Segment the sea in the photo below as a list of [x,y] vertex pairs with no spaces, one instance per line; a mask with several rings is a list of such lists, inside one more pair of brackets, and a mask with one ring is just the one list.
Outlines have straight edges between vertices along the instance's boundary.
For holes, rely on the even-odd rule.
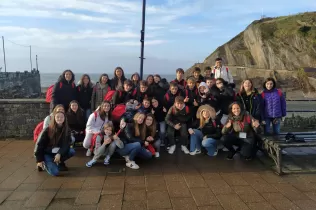
[[[41,73],[41,87],[46,88],[55,83],[58,79],[60,75],[59,73]],[[91,79],[94,84],[98,81],[101,74],[102,73],[90,73],[89,75]],[[168,82],[169,81],[173,80],[175,78],[175,74],[160,74],[161,78],[166,78]],[[75,76],[75,82],[77,83],[80,79],[82,75],[77,73]],[[129,79],[131,78],[132,74],[125,74],[125,77]],[[113,78],[113,73],[111,73],[107,75],[109,75],[109,78]],[[144,74],[143,79],[146,79],[149,74]]]

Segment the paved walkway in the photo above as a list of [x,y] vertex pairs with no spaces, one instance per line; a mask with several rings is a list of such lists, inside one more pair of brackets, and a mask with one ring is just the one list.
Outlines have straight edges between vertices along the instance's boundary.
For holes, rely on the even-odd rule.
[[158,160],[153,160],[145,162],[138,162],[142,169],[138,170],[124,169],[124,162],[120,160],[113,161],[112,166],[106,167],[101,163],[92,168],[85,168],[85,162],[89,159],[84,156],[84,151],[79,149],[75,157],[68,161],[70,171],[65,173],[60,177],[50,177],[45,173],[35,171],[35,161],[32,156],[33,142],[29,141],[0,141],[0,209],[49,209],[66,210],[83,209],[92,210],[96,209],[113,210],[119,209],[128,210],[158,209],[193,210],[229,209],[240,210],[252,209],[256,210],[275,209],[301,209],[305,210],[316,209],[316,175],[292,175],[280,177],[275,175],[258,161],[246,162],[237,158],[233,161],[226,161],[223,154],[215,158],[210,158],[203,155],[192,157],[186,156],[179,152],[172,156],[165,154]]

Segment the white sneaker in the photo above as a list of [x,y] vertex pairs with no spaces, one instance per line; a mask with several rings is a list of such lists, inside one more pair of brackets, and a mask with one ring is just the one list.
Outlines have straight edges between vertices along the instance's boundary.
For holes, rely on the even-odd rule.
[[89,157],[93,154],[92,153],[90,149],[88,149],[86,153],[86,156]]
[[126,163],[126,166],[132,169],[139,169],[139,166],[133,161],[128,161],[130,162]]
[[225,146],[222,150],[222,151],[227,152],[229,151]]
[[123,156],[125,159],[126,163],[130,162],[129,156]]
[[182,151],[186,154],[190,154],[190,152],[186,146],[182,145],[181,148]]
[[109,165],[110,163],[110,159],[111,157],[107,155],[104,160],[104,165]]
[[197,148],[195,151],[188,153],[193,156],[197,154],[201,154],[201,150],[197,150]]
[[216,150],[213,155],[213,156],[217,156],[218,152],[218,150]]
[[171,145],[168,151],[169,154],[173,154],[176,148],[176,145],[173,145],[172,147]]
[[86,166],[90,168],[91,167],[97,162],[97,160],[94,159],[90,160],[90,161],[86,163]]
[[155,155],[156,158],[159,158],[160,156],[159,152],[156,152]]

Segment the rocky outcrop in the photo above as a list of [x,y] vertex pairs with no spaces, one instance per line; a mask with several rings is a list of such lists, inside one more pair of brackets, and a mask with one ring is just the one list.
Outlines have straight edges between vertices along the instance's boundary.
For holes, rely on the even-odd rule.
[[226,64],[239,66],[243,66],[262,69],[284,70],[295,70],[302,67],[316,67],[316,12],[310,12],[291,16],[272,18],[266,18],[255,21],[251,24],[242,32],[227,43],[219,47],[209,56],[205,59],[203,63],[209,65],[214,65],[214,60],[218,57],[222,57]]
[[27,71],[23,72],[0,72],[0,99],[24,98],[37,98],[41,95],[40,74],[38,71],[34,70],[30,72]]

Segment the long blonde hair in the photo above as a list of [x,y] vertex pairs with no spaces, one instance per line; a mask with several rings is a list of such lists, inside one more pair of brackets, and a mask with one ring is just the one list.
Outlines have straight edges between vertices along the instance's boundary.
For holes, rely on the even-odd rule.
[[135,114],[133,118],[135,131],[135,137],[140,137],[142,138],[141,134],[143,133],[142,131],[144,128],[144,121],[143,124],[139,125],[137,121],[139,117],[143,115],[144,116],[144,120],[145,120],[145,116],[146,117],[144,113],[141,113],[139,112]]
[[[200,124],[199,128],[203,128],[207,122],[211,119],[211,120],[215,120],[216,114],[216,112],[214,108],[212,107],[207,108],[209,109],[205,109],[200,112]],[[203,112],[206,111],[210,112],[209,115],[210,113],[210,117],[209,119],[205,119],[203,116]]]

